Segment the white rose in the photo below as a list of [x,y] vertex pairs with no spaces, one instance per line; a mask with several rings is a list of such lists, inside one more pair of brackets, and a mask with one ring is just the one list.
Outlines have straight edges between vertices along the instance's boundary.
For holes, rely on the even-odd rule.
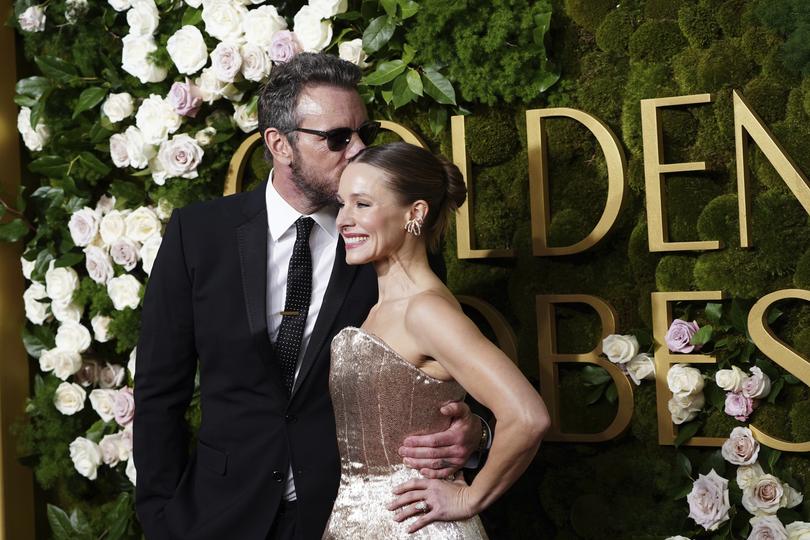
[[99,284],[106,284],[108,280],[114,276],[114,271],[112,266],[112,262],[107,252],[103,249],[96,246],[89,246],[84,250],[86,267],[89,277],[95,282]]
[[810,523],[798,521],[794,521],[793,523],[788,524],[785,528],[788,535],[788,540],[810,540]]
[[111,122],[116,123],[131,116],[134,111],[134,101],[132,95],[126,92],[109,94],[102,105],[101,111]]
[[[132,166],[133,168],[142,169],[146,167],[149,161],[156,153],[155,147],[147,141],[145,139],[142,131],[134,126],[129,126],[123,134],[117,134],[123,138],[116,141],[116,150],[119,154],[120,164],[116,162],[115,156],[113,154],[113,160],[117,167],[121,167]],[[118,135],[113,135],[110,140],[112,155],[113,149],[113,138]],[[124,153],[126,156],[126,162],[122,160]],[[126,146],[122,149],[118,146],[122,144]]]
[[689,538],[679,535],[675,536],[672,536],[665,539],[666,540],[690,540]]
[[243,18],[247,13],[247,9],[243,6],[231,0],[202,0],[203,9],[202,18],[205,24],[205,31],[211,36],[221,41],[234,40],[239,40],[242,36],[242,22]]
[[279,15],[276,8],[271,5],[267,5],[248,11],[245,15],[242,21],[242,29],[244,33],[244,37],[247,43],[263,47],[269,47],[274,33],[278,31],[287,29],[287,24],[284,18]]
[[151,94],[148,98],[144,100],[136,114],[136,125],[141,131],[145,141],[151,144],[157,145],[167,139],[169,134],[174,133],[180,126],[182,122],[182,117],[175,112],[174,108],[170,102],[155,94]]
[[[58,348],[43,351],[40,359],[40,367],[50,367],[55,376],[64,381],[79,371],[82,366],[82,360],[81,355],[77,352],[65,350]],[[41,357],[47,357],[44,361]]]
[[239,44],[224,41],[219,43],[211,53],[211,64],[218,79],[225,82],[234,82],[241,71],[242,58]]
[[132,455],[128,461],[125,471],[126,475],[133,485],[136,485],[137,475],[136,468],[134,462],[134,455]]
[[48,296],[53,300],[57,302],[67,303],[71,300],[74,292],[78,288],[79,280],[77,273],[71,267],[65,267],[55,268],[52,260],[45,275],[45,284]]
[[107,290],[110,297],[116,310],[122,310],[128,307],[133,309],[137,308],[140,302],[140,298],[141,284],[133,275],[128,274],[110,279],[107,285]]
[[750,370],[751,375],[747,377],[743,380],[741,393],[746,397],[754,399],[760,399],[765,397],[769,394],[771,387],[771,381],[767,374],[763,373],[759,367],[752,367]]
[[26,318],[32,323],[36,325],[41,325],[47,320],[49,303],[45,302],[41,302],[38,300],[46,300],[48,297],[45,287],[39,282],[32,282],[23,294]]
[[57,348],[74,352],[84,352],[90,347],[92,340],[89,330],[80,323],[71,321],[67,321],[60,324],[56,334],[55,341]]
[[704,381],[700,371],[685,364],[675,364],[670,369],[667,375],[667,380],[668,386],[674,395],[682,397],[702,391],[704,385]]
[[736,473],[736,481],[739,488],[744,490],[755,484],[758,479],[765,473],[759,464],[755,462],[753,464],[745,466],[738,466]]
[[144,272],[148,275],[151,275],[151,271],[162,241],[162,237],[155,235],[146,240],[142,246],[139,255],[141,259]]
[[121,237],[114,242],[110,247],[110,254],[113,261],[117,264],[123,267],[126,271],[130,271],[137,265],[139,258],[138,254],[140,249],[140,244],[126,237]]
[[120,387],[123,383],[126,372],[123,366],[106,363],[106,365],[100,370],[98,383],[101,389],[114,389]]
[[102,216],[106,215],[114,209],[116,202],[116,198],[113,196],[102,195],[97,202],[95,209],[98,214]]
[[218,78],[212,67],[204,69],[195,81],[195,85],[198,87],[203,101],[210,104],[223,97],[233,101],[239,101],[243,95],[235,85],[224,82]]
[[148,207],[140,207],[127,215],[125,219],[126,231],[126,236],[132,240],[142,243],[152,236],[161,234],[161,223],[154,211]]
[[202,34],[197,27],[190,25],[186,25],[181,28],[170,37],[167,43],[167,50],[171,58],[178,70],[181,74],[191,74],[195,73],[205,66],[208,58],[208,51]]
[[139,79],[141,83],[153,83],[163,81],[166,77],[168,72],[166,68],[161,67],[154,64],[149,60],[148,55],[157,50],[157,45],[152,35],[139,35],[128,34],[122,40],[123,44],[122,55],[122,69],[128,73]]
[[602,350],[611,362],[618,364],[624,364],[628,362],[638,354],[639,350],[639,345],[635,336],[629,335],[621,335],[613,334],[604,338],[602,342]]
[[742,501],[743,505],[749,513],[759,516],[768,514],[771,515],[776,513],[780,508],[785,506],[786,501],[784,488],[780,480],[772,475],[768,474],[763,474],[745,489],[743,491]]
[[101,465],[102,459],[101,452],[97,444],[90,440],[83,437],[78,437],[69,445],[70,456],[76,470],[83,476],[94,481],[97,477],[97,468]]
[[237,124],[244,133],[249,133],[258,129],[258,115],[257,106],[250,104],[234,105],[235,111],[233,117]]
[[117,390],[109,389],[93,389],[90,394],[89,399],[92,407],[104,422],[109,422],[114,419],[114,401]]
[[717,371],[715,375],[715,383],[721,388],[726,391],[739,393],[742,388],[742,383],[746,375],[741,369],[736,366],[732,366],[732,369],[722,369]]
[[783,525],[776,516],[769,515],[767,516],[759,516],[751,518],[749,522],[752,528],[747,540],[788,540],[787,531]]
[[123,436],[123,431],[118,433],[105,435],[99,443],[102,459],[105,464],[111,467],[115,467],[120,462],[128,460],[131,454],[131,449],[128,449]]
[[119,12],[129,9],[131,5],[130,0],[108,0],[109,5],[115,10]]
[[353,40],[341,42],[338,47],[339,57],[344,60],[354,63],[361,68],[366,68],[369,64],[365,60],[367,59],[367,55],[362,47],[362,38],[357,38]]
[[135,35],[153,35],[158,26],[159,22],[159,14],[156,6],[153,0],[131,0],[131,9],[127,12],[126,16],[130,29],[130,34]]
[[309,5],[324,18],[328,18],[346,12],[348,7],[348,0],[309,0]]
[[50,130],[40,119],[35,127],[31,127],[31,109],[23,106],[18,114],[17,125],[18,130],[23,138],[24,143],[27,148],[32,151],[41,151],[50,138]]
[[42,32],[45,28],[46,22],[45,9],[40,5],[35,5],[29,7],[19,15],[18,20],[19,25],[22,30],[28,32]]
[[791,486],[787,483],[783,483],[783,489],[785,494],[783,503],[785,508],[792,508],[800,504],[803,500],[803,494]]
[[76,246],[83,247],[91,243],[97,234],[99,225],[99,217],[95,210],[85,207],[72,213],[71,217],[68,223],[68,227],[73,241]]
[[155,208],[155,212],[157,216],[160,220],[165,222],[170,218],[173,211],[174,207],[170,201],[164,198],[160,198],[157,207]]
[[112,320],[112,318],[98,314],[91,319],[91,326],[93,330],[95,341],[102,343],[108,342],[111,337],[109,326]]
[[694,419],[701,410],[705,404],[705,397],[702,392],[683,396],[673,396],[668,402],[668,410],[670,411],[673,423],[679,425]]
[[[197,169],[203,156],[204,152],[195,139],[186,134],[180,134],[162,143],[158,152],[159,170],[160,177],[154,180],[161,186],[166,178],[182,177],[187,178],[197,178]],[[156,174],[153,169],[153,179]]]
[[137,359],[137,346],[130,353],[127,365],[127,369],[130,373],[130,377],[134,380],[135,376]]
[[21,267],[22,273],[26,280],[31,280],[31,275],[36,265],[36,261],[29,261],[23,257],[20,257]]
[[331,41],[333,32],[331,21],[325,20],[311,5],[304,5],[294,17],[294,32],[305,51],[310,52],[319,52],[325,48]]
[[74,383],[62,382],[55,391],[53,400],[55,408],[64,415],[72,415],[80,411],[84,408],[84,403],[86,396],[85,390],[79,385]]
[[213,138],[217,133],[215,128],[211,127],[207,127],[195,133],[194,138],[202,148],[209,145],[213,142]]
[[72,301],[68,303],[54,302],[51,303],[51,310],[54,317],[57,321],[62,322],[70,321],[73,322],[79,322],[80,319],[83,312],[83,308]]
[[105,244],[109,245],[115,242],[116,240],[125,235],[126,229],[125,218],[129,212],[127,211],[112,210],[103,217],[100,223],[99,230],[102,239]]
[[750,465],[756,462],[760,447],[758,442],[753,438],[753,434],[750,429],[742,427],[735,427],[732,431],[728,439],[723,443],[721,451],[722,456],[729,462],[734,465]]
[[243,77],[248,80],[258,82],[262,82],[270,74],[272,63],[264,47],[249,43],[247,43],[241,46],[240,52],[242,59],[242,63],[241,68]]
[[185,3],[189,6],[195,8],[195,9],[200,7],[202,3],[202,0],[184,0]]
[[640,353],[633,357],[626,365],[627,373],[636,385],[640,385],[643,379],[655,379],[655,366],[653,358],[648,353]]
[[111,159],[116,167],[120,168],[124,168],[130,165],[130,159],[128,154],[126,134],[121,133],[111,135],[109,142],[109,147]]

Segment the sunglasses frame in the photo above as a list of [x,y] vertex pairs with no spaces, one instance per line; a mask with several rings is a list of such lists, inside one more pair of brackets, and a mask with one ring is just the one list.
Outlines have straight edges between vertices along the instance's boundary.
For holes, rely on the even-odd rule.
[[[286,133],[296,131],[316,135],[326,140],[329,150],[335,152],[343,151],[350,144],[352,134],[357,133],[361,140],[366,145],[372,144],[375,140],[382,123],[375,121],[367,121],[356,129],[345,127],[335,128],[330,130],[324,131],[305,128],[295,128]],[[361,130],[366,130],[370,128],[374,129],[373,130],[369,141],[364,140]],[[348,132],[348,137],[338,137],[339,132]],[[337,143],[330,142],[338,139]]]

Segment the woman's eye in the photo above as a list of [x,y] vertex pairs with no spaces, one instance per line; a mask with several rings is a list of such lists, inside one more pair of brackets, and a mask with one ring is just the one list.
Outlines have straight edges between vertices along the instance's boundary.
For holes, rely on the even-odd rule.
[[362,202],[357,201],[356,206],[360,208],[364,208],[369,206],[369,204]]
[[345,206],[344,203],[340,202],[335,202],[335,206],[339,209],[341,209]]

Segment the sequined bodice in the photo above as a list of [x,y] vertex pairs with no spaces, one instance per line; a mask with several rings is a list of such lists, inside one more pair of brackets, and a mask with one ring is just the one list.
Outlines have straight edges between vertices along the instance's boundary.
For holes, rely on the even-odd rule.
[[341,478],[339,491],[323,539],[430,539],[434,540],[487,539],[478,516],[462,521],[433,523],[414,534],[408,534],[407,527],[415,518],[397,524],[386,506],[393,498],[392,487],[421,475],[416,471],[405,467],[397,451],[407,435],[436,433],[448,428],[450,419],[440,414],[440,407],[448,401],[463,399],[465,391],[457,382],[438,380],[426,374],[408,362],[379,338],[359,328],[349,327],[339,332],[332,341],[329,385],[335,416],[339,450],[341,457]]

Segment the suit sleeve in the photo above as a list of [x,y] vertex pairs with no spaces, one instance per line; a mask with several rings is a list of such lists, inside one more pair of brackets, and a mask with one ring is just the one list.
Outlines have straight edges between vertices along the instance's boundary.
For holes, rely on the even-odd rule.
[[172,498],[189,459],[187,428],[185,414],[193,393],[197,361],[194,336],[194,316],[192,302],[193,273],[188,267],[184,251],[180,210],[175,210],[168,224],[146,290],[142,311],[141,330],[137,348],[135,384],[134,456],[137,473],[136,498],[136,511],[147,538],[169,538],[162,510]]

